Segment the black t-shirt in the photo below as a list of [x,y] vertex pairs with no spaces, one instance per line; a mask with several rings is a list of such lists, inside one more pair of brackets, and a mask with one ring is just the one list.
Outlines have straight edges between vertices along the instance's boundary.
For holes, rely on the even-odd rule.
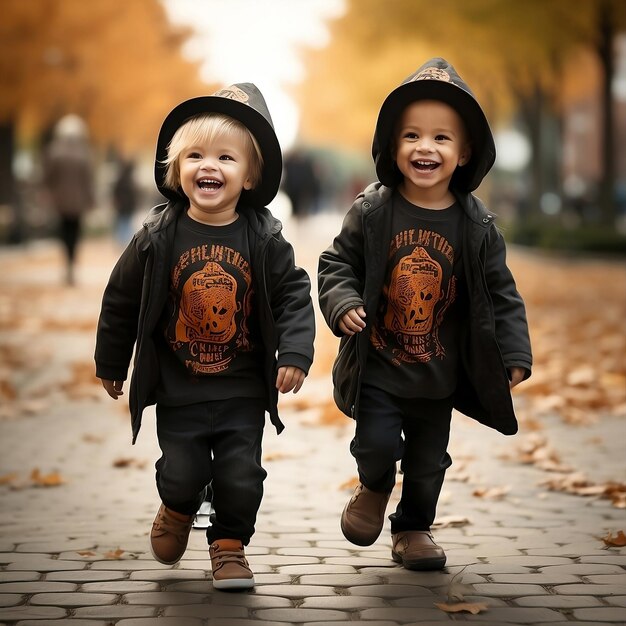
[[197,222],[184,213],[178,221],[171,258],[169,299],[162,315],[156,339],[161,375],[156,397],[157,402],[167,405],[178,405],[237,397],[264,397],[260,334],[255,308],[255,296],[252,286],[252,270],[245,217],[240,215],[236,221],[226,226],[211,226]]
[[411,204],[397,192],[393,197],[392,238],[389,243],[385,283],[371,333],[367,365],[364,382],[384,389],[400,397],[444,398],[452,394],[455,388],[459,354],[458,350],[459,328],[465,306],[463,269],[461,252],[463,212],[458,202],[442,210],[425,209]]

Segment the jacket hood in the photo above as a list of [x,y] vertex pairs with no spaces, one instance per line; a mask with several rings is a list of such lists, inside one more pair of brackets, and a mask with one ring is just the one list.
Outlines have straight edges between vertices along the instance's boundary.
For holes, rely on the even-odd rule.
[[394,187],[402,181],[402,175],[396,165],[391,152],[392,141],[396,123],[405,107],[412,102],[423,99],[440,100],[455,109],[464,121],[471,141],[471,157],[468,163],[457,168],[452,178],[451,187],[461,191],[470,192],[476,189],[495,162],[495,143],[486,117],[472,92],[453,67],[444,58],[433,58],[428,61],[407,78],[394,90],[385,99],[379,113],[373,141],[372,152],[378,178],[384,185]]
[[166,169],[164,164],[169,144],[177,129],[193,116],[203,113],[219,113],[230,116],[243,124],[254,136],[260,147],[263,158],[262,179],[255,189],[243,191],[240,199],[255,207],[268,205],[278,192],[282,173],[282,153],[265,99],[254,83],[238,83],[222,89],[209,96],[203,96],[184,101],[175,107],[164,120],[157,141],[155,165],[155,181],[160,192],[167,198],[174,201],[186,199],[182,191],[175,191],[164,187],[164,182]]

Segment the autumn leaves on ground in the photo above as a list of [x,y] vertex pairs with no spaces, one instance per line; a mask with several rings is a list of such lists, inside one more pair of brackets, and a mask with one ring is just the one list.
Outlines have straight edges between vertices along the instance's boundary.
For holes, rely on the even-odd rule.
[[[611,476],[607,482],[594,482],[585,475],[584,468],[569,466],[561,457],[558,441],[550,440],[542,423],[547,416],[555,416],[570,429],[582,428],[608,417],[621,417],[626,424],[626,329],[626,267],[619,261],[556,257],[528,249],[511,249],[508,258],[527,306],[534,352],[534,375],[514,392],[521,428],[507,461],[534,465],[545,473],[544,489],[610,500],[615,507],[626,508],[626,488],[621,476]],[[60,252],[50,245],[19,253],[11,252],[3,256],[0,296],[0,420],[31,419],[36,428],[36,419],[50,404],[82,400],[105,401],[105,395],[93,374],[93,339],[103,284],[118,252],[109,242],[96,240],[84,245],[80,262],[96,275],[98,280],[84,280],[74,289],[61,286]],[[322,396],[291,397],[289,405],[309,409],[317,403],[319,428],[345,427],[349,421],[335,408],[329,394]],[[309,377],[328,380],[338,343],[319,318],[315,361]],[[0,475],[0,483],[17,488],[28,486],[48,486],[61,483],[64,477],[44,474],[33,466],[23,475]],[[314,272],[315,250],[310,252],[303,265]],[[598,437],[586,445],[603,445]],[[462,462],[458,462],[456,472],[462,471]],[[486,496],[476,488],[476,497]]]

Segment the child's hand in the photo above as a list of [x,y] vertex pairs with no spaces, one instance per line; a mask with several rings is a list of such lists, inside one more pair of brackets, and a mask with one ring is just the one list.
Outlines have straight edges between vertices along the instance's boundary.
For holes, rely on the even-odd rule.
[[364,319],[366,315],[363,305],[351,310],[344,314],[338,324],[339,330],[345,334],[350,336],[362,331],[366,325]]
[[299,368],[294,366],[284,366],[279,368],[276,383],[276,388],[282,393],[287,393],[293,390],[294,394],[298,392],[302,385],[306,376],[305,372]]
[[524,380],[525,374],[525,369],[520,367],[509,367],[510,385],[510,389],[514,388],[518,384]]
[[101,379],[103,386],[107,392],[113,399],[117,400],[119,396],[123,395],[124,392],[122,391],[123,381],[113,381],[109,380]]

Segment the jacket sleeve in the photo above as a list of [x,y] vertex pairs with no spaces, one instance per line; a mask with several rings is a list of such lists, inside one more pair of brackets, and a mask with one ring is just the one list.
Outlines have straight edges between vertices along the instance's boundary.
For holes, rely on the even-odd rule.
[[292,246],[279,234],[270,245],[268,264],[270,276],[270,303],[276,331],[278,358],[278,367],[293,366],[301,368],[307,375],[313,360],[315,329],[315,316],[310,293],[311,285],[310,279],[306,271],[295,264],[295,258]]
[[532,359],[530,340],[524,302],[518,291],[512,274],[506,263],[506,251],[504,238],[493,224],[487,239],[487,250],[485,264],[485,274],[488,290],[492,300],[495,322],[495,333],[502,355],[505,367],[523,367],[526,371],[525,379],[531,375]]
[[344,219],[340,233],[335,238],[331,246],[324,251],[320,256],[318,268],[318,291],[320,308],[331,331],[338,336],[342,335],[338,328],[338,324],[341,318],[348,310],[364,305],[363,295],[365,275],[365,258],[360,201],[356,201]]
[[139,252],[136,235],[125,250],[113,269],[104,293],[97,329],[95,354],[96,374],[98,378],[110,380],[126,380],[134,346],[136,340],[140,309],[144,267],[145,263]]

